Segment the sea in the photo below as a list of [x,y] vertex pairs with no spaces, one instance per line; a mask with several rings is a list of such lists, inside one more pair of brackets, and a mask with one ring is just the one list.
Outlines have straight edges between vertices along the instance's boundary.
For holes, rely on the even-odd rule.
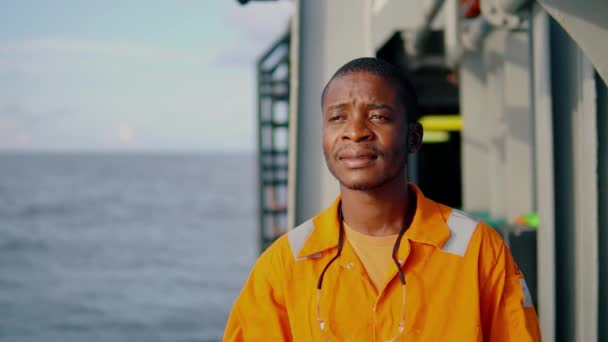
[[156,153],[0,153],[0,342],[69,342],[134,341],[161,342],[220,341],[230,309],[258,254],[256,160],[254,154]]

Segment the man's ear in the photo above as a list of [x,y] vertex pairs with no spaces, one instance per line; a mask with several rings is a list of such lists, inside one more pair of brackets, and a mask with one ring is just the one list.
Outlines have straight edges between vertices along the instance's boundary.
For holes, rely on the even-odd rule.
[[408,139],[407,143],[408,153],[412,154],[416,153],[422,144],[423,132],[423,128],[421,124],[417,122],[413,123],[408,123],[408,135],[407,139]]

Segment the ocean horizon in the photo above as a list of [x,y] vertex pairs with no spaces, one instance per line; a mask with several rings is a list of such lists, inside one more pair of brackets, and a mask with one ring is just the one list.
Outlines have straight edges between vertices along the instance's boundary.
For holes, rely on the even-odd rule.
[[188,151],[0,151],[0,313],[0,341],[220,341],[228,313],[258,253],[257,179],[255,154],[251,152],[215,153]]

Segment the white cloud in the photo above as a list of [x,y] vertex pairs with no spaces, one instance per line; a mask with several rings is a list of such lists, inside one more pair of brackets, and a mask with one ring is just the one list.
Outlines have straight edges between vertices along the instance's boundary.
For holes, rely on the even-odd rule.
[[24,125],[31,126],[40,124],[50,120],[55,121],[67,118],[71,116],[71,111],[65,108],[56,108],[52,110],[37,110],[29,106],[16,103],[2,103],[2,98],[0,98],[0,127],[2,127],[2,123],[12,122],[14,126]]
[[[0,95],[0,149],[15,146],[32,149],[121,149],[190,148],[214,150],[219,148],[232,149],[253,149],[255,145],[255,98],[254,61],[271,43],[286,31],[291,11],[291,3],[286,0],[276,2],[254,3],[241,7],[234,2],[218,16],[222,19],[216,26],[221,32],[203,32],[197,40],[180,48],[165,41],[127,41],[118,36],[104,40],[94,40],[78,37],[79,32],[72,32],[69,37],[41,35],[36,39],[17,40],[16,38],[0,40],[0,85],[4,89]],[[207,34],[218,40],[204,41]]]
[[279,2],[259,3],[251,3],[246,6],[231,6],[226,17],[228,24],[235,27],[253,43],[262,43],[267,44],[287,30],[289,18],[293,12],[293,3],[286,1],[277,1]]
[[[112,40],[93,40],[77,39],[55,38],[39,38],[35,39],[4,41],[0,41],[0,54],[7,56],[30,56],[36,54],[46,55],[85,54],[109,57],[155,60],[172,61],[184,63],[201,64],[208,60],[204,51],[171,49],[154,47],[138,43],[128,41]],[[9,60],[6,58],[0,60],[0,71],[14,70],[23,71],[25,63],[23,61],[16,59]]]
[[251,3],[246,6],[231,6],[226,14],[225,20],[226,26],[235,28],[239,37],[239,44],[225,49],[220,52],[215,59],[214,64],[222,66],[248,66],[253,67],[257,59],[263,53],[270,47],[272,43],[281,37],[288,29],[290,19],[293,12],[293,5],[287,1],[277,1],[279,2],[259,3]]
[[121,142],[125,144],[132,144],[135,140],[135,130],[130,127],[124,124],[120,124],[116,129],[116,134],[120,142]]
[[15,125],[0,118],[0,149],[5,148],[20,148],[30,144],[31,140],[32,140],[30,132],[20,129]]
[[22,145],[26,145],[30,143],[31,138],[30,134],[26,132],[22,132],[18,134],[17,139],[18,144]]

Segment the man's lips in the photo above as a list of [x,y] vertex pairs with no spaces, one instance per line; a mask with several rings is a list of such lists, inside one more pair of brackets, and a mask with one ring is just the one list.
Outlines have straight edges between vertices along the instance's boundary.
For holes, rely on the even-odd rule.
[[369,166],[375,162],[378,157],[378,153],[372,152],[364,151],[366,152],[348,152],[342,153],[337,156],[338,161],[342,162],[349,168],[361,168]]

